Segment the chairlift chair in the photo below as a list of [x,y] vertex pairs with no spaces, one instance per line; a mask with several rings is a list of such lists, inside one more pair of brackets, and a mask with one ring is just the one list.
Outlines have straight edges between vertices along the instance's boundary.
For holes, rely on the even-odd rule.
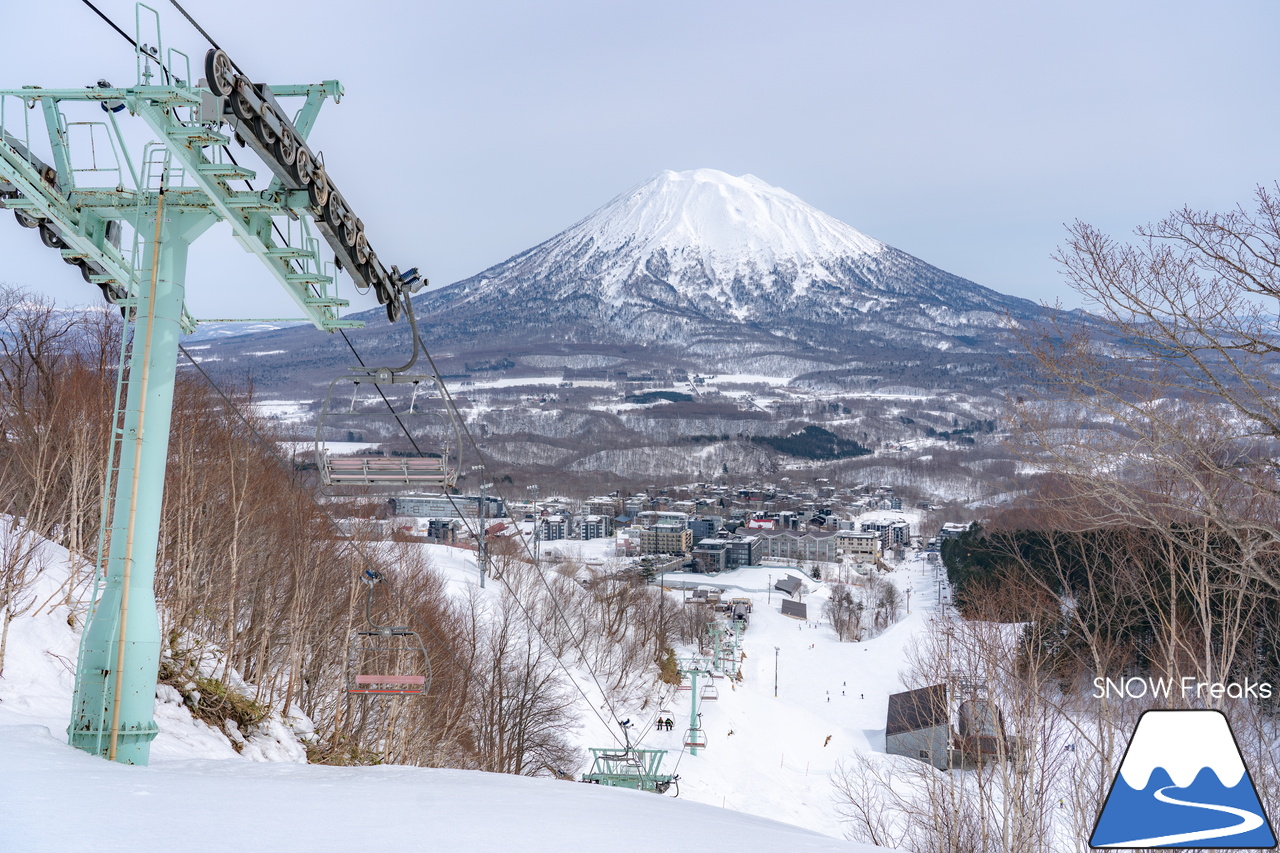
[[[419,357],[420,344],[411,304],[405,299],[415,349],[409,362],[401,367],[355,367],[332,381],[316,421],[315,454],[324,495],[340,496],[455,487],[459,474],[462,443],[461,427],[449,402],[447,391],[437,376],[410,372]],[[342,454],[336,451],[335,443],[355,434],[362,436],[372,430],[386,451],[381,453]]]
[[426,694],[431,687],[432,671],[430,660],[420,636],[406,626],[385,626],[377,624],[372,617],[372,599],[374,586],[383,580],[380,573],[368,569],[362,578],[368,587],[366,593],[366,627],[354,633],[349,647],[347,673],[347,693],[353,695],[376,695],[409,696]]
[[684,745],[687,748],[691,747],[702,748],[707,748],[707,738],[704,730],[697,727],[687,729],[685,733]]
[[701,701],[715,701],[719,699],[718,688],[713,684],[710,683],[703,686],[701,690]]
[[[332,381],[317,422],[315,453],[324,493],[328,495],[446,488],[455,487],[459,471],[460,428],[445,402],[445,393],[434,376],[398,373],[382,369],[374,371],[353,371]],[[346,434],[363,434],[377,424],[386,424],[387,436],[377,436],[393,455],[364,453],[350,455],[338,453],[333,444]],[[438,401],[431,403],[423,388],[440,388]],[[393,431],[402,428],[408,435],[397,438]],[[362,492],[349,491],[357,486]]]

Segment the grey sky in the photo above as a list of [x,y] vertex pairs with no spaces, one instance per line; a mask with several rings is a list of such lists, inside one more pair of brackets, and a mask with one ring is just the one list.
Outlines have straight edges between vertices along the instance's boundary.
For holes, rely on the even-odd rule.
[[[659,170],[708,167],[759,176],[878,239],[988,287],[1038,300],[1071,299],[1049,255],[1062,240],[1064,222],[1080,218],[1122,235],[1182,204],[1219,209],[1247,201],[1256,184],[1275,181],[1278,4],[1271,2],[953,2],[538,2],[189,2],[186,6],[250,75],[270,83],[339,78],[348,92],[341,105],[326,105],[312,138],[385,261],[421,267],[437,285],[463,278],[545,239]],[[105,76],[122,85],[134,79],[131,49],[77,0],[22,3],[4,2],[5,48],[0,53],[0,87],[83,85]],[[291,315],[290,304],[221,229],[203,237],[190,275],[190,299],[199,316]],[[0,281],[43,289],[66,304],[93,301],[97,292],[7,214],[0,215]],[[153,0],[164,16],[166,43],[203,58],[206,46],[165,1]],[[132,32],[133,3],[104,0],[97,5]]]

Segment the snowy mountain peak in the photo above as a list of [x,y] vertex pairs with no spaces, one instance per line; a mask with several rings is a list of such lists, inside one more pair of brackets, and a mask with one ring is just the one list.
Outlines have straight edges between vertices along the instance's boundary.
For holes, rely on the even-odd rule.
[[614,264],[615,280],[651,266],[711,285],[711,291],[721,290],[736,279],[780,270],[795,277],[794,288],[802,292],[809,281],[834,279],[833,260],[869,257],[881,253],[888,247],[811,206],[790,193],[749,174],[736,177],[711,168],[681,172],[666,170],[619,196],[551,241],[562,248],[576,247],[576,256],[625,253],[627,264]]
[[421,315],[435,317],[434,332],[440,340],[497,341],[658,345],[684,350],[697,343],[703,354],[738,358],[748,346],[773,351],[812,347],[824,352],[927,348],[939,351],[980,346],[1004,326],[1006,316],[1029,317],[1037,307],[948,273],[870,237],[754,175],[733,176],[713,169],[660,172],[549,239],[472,277],[419,297]]

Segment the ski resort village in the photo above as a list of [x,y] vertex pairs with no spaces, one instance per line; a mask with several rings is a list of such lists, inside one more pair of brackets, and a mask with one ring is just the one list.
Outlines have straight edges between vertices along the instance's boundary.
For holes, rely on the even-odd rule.
[[1264,83],[1275,78],[1278,11],[1262,3],[1170,8],[858,3],[368,4],[72,0],[0,13],[0,718],[0,853],[231,851],[903,851],[907,853],[1079,853],[1091,849],[1275,849],[1280,780],[1280,202]]

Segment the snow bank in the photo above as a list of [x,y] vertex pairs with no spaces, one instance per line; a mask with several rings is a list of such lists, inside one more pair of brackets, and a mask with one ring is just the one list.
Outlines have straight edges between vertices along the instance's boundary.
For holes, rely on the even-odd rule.
[[674,842],[727,844],[740,853],[872,850],[780,823],[694,803],[627,790],[477,772],[388,766],[353,768],[201,760],[156,762],[148,768],[116,765],[69,748],[39,726],[0,726],[0,847],[8,853],[49,853],[67,850],[132,853],[245,850],[302,851],[417,849],[536,853],[566,850],[648,851]]

